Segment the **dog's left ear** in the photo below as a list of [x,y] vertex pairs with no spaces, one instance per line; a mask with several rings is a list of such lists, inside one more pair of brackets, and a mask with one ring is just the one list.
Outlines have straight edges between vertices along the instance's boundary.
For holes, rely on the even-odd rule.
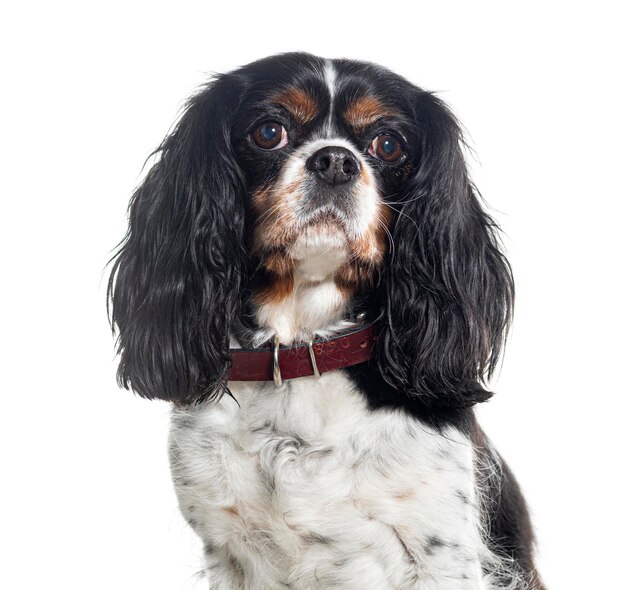
[[459,125],[444,103],[430,93],[419,91],[414,101],[414,115],[420,152],[414,154],[415,170],[394,205],[398,210],[392,234],[393,245],[382,273],[380,295],[383,312],[375,352],[378,367],[383,378],[398,390],[418,397],[426,404],[453,407],[464,407],[486,399],[492,394],[484,388],[484,380],[492,375],[502,349],[511,318],[514,293],[514,285],[509,265],[499,246],[497,225],[483,209],[476,191],[469,179],[462,151],[463,141]]
[[243,94],[242,85],[233,74],[218,77],[189,101],[179,122],[157,151],[159,158],[133,195],[129,207],[129,230],[114,261],[108,289],[112,321],[117,330],[121,358],[118,373],[119,384],[145,397],[188,403],[223,393],[230,359],[229,341],[232,322],[239,314],[246,261],[244,244],[245,180],[234,158],[231,133],[238,106]]

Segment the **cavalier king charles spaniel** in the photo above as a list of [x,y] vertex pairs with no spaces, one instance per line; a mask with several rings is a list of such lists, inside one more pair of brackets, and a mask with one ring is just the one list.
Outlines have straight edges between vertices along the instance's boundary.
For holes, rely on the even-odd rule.
[[473,407],[491,396],[485,385],[498,362],[511,318],[514,290],[510,268],[498,242],[498,227],[485,210],[468,174],[460,125],[442,100],[383,67],[363,62],[294,53],[265,58],[213,79],[189,100],[178,123],[156,151],[158,158],[130,200],[128,233],[115,256],[109,287],[110,311],[120,347],[119,383],[143,397],[172,401],[171,468],[182,514],[203,542],[206,574],[212,589],[542,589],[533,561],[533,536],[526,506],[514,477],[476,422]]

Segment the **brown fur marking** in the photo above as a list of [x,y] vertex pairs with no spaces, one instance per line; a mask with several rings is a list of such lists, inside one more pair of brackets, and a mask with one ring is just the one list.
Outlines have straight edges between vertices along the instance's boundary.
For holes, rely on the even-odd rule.
[[257,214],[261,214],[263,210],[267,207],[270,196],[271,188],[266,186],[265,186],[252,193],[251,197],[251,201],[252,207]]
[[254,223],[252,248],[254,252],[261,255],[268,251],[277,251],[295,239],[293,230],[294,216],[283,196],[292,193],[299,188],[301,180],[297,180],[284,187],[276,184],[262,187],[252,194],[251,199],[252,209],[256,218]]
[[395,111],[384,106],[376,97],[369,95],[358,99],[348,105],[345,112],[345,118],[347,122],[357,129],[362,129],[370,125],[380,118],[386,116],[390,117],[395,115]]
[[295,266],[295,262],[294,259],[282,250],[279,249],[269,253],[266,253],[263,259],[263,266],[271,273],[278,276],[283,277],[287,275],[291,275]]
[[360,238],[350,243],[353,256],[359,259],[369,261],[377,266],[380,263],[388,247],[387,240],[387,233],[384,228],[390,229],[390,225],[392,218],[391,209],[383,203],[379,203],[377,211],[377,216],[376,220]]
[[371,284],[388,248],[386,226],[388,229],[392,219],[391,209],[383,203],[379,203],[375,221],[359,239],[349,241],[348,246],[350,250],[350,261],[341,266],[335,274],[335,284],[345,298],[351,298],[360,286]]
[[285,108],[300,124],[305,124],[311,121],[318,113],[318,105],[314,98],[304,90],[299,88],[289,88],[274,97],[274,101]]
[[272,276],[268,284],[254,293],[252,301],[255,305],[279,304],[291,294],[293,290],[293,276],[290,274],[281,276]]

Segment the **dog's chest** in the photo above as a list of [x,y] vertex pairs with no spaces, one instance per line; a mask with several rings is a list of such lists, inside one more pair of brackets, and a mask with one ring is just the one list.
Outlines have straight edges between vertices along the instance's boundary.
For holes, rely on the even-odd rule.
[[[481,549],[474,485],[472,444],[454,428],[438,432],[399,411],[371,411],[340,371],[314,378],[297,379],[277,390],[273,384],[235,384],[230,388],[237,402],[226,396],[216,405],[174,411],[171,435],[172,471],[183,514],[206,545],[208,573],[212,580],[251,588],[350,588],[366,582],[371,588],[476,588],[480,576],[479,553]],[[438,585],[436,579],[444,570],[449,586]]]

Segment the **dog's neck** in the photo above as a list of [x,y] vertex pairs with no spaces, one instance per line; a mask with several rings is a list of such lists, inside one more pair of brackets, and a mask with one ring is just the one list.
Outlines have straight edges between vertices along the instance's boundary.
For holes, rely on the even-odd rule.
[[294,261],[293,269],[288,278],[277,276],[265,291],[274,295],[266,298],[256,306],[256,320],[261,329],[254,339],[254,344],[258,345],[277,335],[281,344],[290,344],[294,342],[307,341],[317,336],[328,336],[351,324],[341,319],[345,316],[350,303],[351,297],[337,281],[337,272],[347,261],[348,257],[344,242],[335,238],[296,242],[289,253]]

